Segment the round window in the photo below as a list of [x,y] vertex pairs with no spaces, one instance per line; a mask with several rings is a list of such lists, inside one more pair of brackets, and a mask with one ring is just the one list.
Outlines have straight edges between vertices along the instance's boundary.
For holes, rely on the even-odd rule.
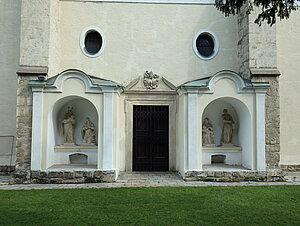
[[80,45],[83,52],[86,56],[91,57],[96,57],[100,55],[103,50],[104,42],[103,38],[100,31],[97,28],[93,27],[88,27],[90,28],[86,28],[81,34],[80,41]]
[[194,51],[198,57],[204,60],[208,60],[211,59],[216,56],[219,46],[218,41],[216,37],[212,32],[206,31],[202,31],[198,32],[194,39],[193,45],[194,49]]
[[91,31],[87,33],[85,39],[85,47],[86,51],[90,54],[97,54],[100,50],[102,46],[102,36],[96,31]]

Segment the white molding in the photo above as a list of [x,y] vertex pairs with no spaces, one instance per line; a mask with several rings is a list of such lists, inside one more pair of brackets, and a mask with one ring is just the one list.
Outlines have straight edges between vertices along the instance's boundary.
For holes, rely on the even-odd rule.
[[264,171],[266,170],[265,163],[265,94],[261,93],[257,93],[256,96],[256,134],[255,132],[256,138],[256,156],[257,170],[260,171]]
[[116,3],[146,3],[163,4],[187,4],[206,5],[213,5],[215,4],[215,0],[59,0],[62,1],[83,2],[96,2],[103,3],[101,2]]
[[198,94],[196,93],[188,93],[187,96],[188,103],[187,110],[187,142],[187,169],[185,170],[192,171],[202,170],[202,151],[199,151],[200,145],[199,146],[198,116],[198,104],[197,106]]
[[42,134],[43,128],[42,118],[43,112],[43,92],[39,91],[33,91],[33,98],[32,123],[32,132],[31,153],[31,170],[41,170],[42,150],[42,140],[43,132]]
[[[102,170],[113,170],[113,157],[114,153],[112,152],[114,151],[113,144],[113,135],[114,137],[113,130],[114,126],[113,123],[114,119],[113,118],[114,113],[113,112],[113,93],[104,93],[103,96],[103,142],[102,155],[103,153],[102,162],[103,160],[102,166]],[[99,167],[100,165],[100,161],[98,161]]]
[[216,91],[214,89],[215,85],[219,80],[224,79],[228,79],[233,81],[234,82],[237,89],[237,93],[242,93],[244,88],[246,87],[244,80],[237,74],[233,72],[229,72],[226,71],[222,72],[221,72],[214,75],[209,82],[208,86],[210,91],[212,92]]
[[[196,33],[193,39],[193,44],[192,42],[193,49],[197,57],[198,56],[200,59],[205,60],[210,60],[217,56],[219,49],[219,41],[215,33],[209,30],[203,29],[205,30],[201,30]],[[206,34],[210,36],[213,40],[214,44],[214,52],[211,56],[207,57],[203,56],[199,53],[196,45],[196,41],[200,34]]]
[[[72,73],[73,72],[69,73],[63,74],[62,75],[58,77],[55,83],[60,91],[63,92],[62,87],[63,89],[63,83],[67,80],[72,78],[72,79],[76,78],[82,81],[85,85],[86,90],[84,91],[87,93],[102,93],[102,90],[98,88],[100,87],[95,87],[92,83],[92,81],[86,76],[82,76],[82,74],[78,73]],[[91,92],[92,88],[97,88],[97,91],[92,91]]]
[[[90,27],[86,27],[81,33],[80,38],[80,43],[79,41],[80,47],[81,49],[85,56],[92,58],[98,57],[104,50],[105,46],[105,40],[102,30],[95,26],[88,26]],[[85,47],[85,38],[89,31],[95,31],[97,32],[101,35],[102,39],[102,45],[100,49],[96,54],[92,54],[88,53]]]
[[84,72],[76,70],[68,70],[64,72],[63,72],[56,77],[53,83],[54,84],[40,83],[34,83],[29,85],[31,85],[33,90],[41,89],[45,93],[63,93],[63,86],[64,82],[68,79],[78,79],[82,81],[84,83],[85,87],[85,93],[90,94],[112,93],[116,93],[120,94],[122,91],[122,87],[112,86],[99,85],[99,84],[93,82],[90,77],[85,74]]

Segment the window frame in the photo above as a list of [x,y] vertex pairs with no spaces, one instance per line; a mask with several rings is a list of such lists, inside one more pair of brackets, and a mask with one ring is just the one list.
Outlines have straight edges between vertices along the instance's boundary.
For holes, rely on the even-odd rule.
[[[214,58],[218,54],[219,48],[219,41],[217,37],[214,32],[213,32],[209,30],[199,30],[195,35],[193,41],[193,49],[196,56],[203,60],[210,60]],[[197,47],[196,43],[199,36],[203,34],[204,36],[204,34],[210,36],[212,38],[214,45],[213,54],[212,54],[209,56],[208,57],[200,54],[197,48]]]
[[[93,58],[97,57],[103,52],[105,45],[105,39],[103,33],[98,27],[94,26],[90,26],[86,28],[81,32],[80,39],[80,47],[85,56]],[[102,44],[100,49],[97,53],[93,54],[89,53],[86,48],[85,43],[85,39],[88,33],[92,32],[93,31],[99,33],[102,38]]]

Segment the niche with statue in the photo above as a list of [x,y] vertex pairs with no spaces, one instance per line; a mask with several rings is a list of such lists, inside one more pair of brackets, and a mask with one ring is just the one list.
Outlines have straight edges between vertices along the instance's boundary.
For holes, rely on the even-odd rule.
[[225,99],[220,99],[214,101],[207,106],[204,111],[202,119],[202,140],[203,160],[203,164],[214,164],[219,163],[231,165],[242,165],[242,148],[240,144],[239,137],[239,119],[238,114],[233,106]]
[[77,97],[70,97],[58,102],[53,114],[54,132],[55,143],[54,152],[54,160],[55,164],[78,164],[97,165],[98,126],[98,120],[97,111],[91,102],[83,98]]

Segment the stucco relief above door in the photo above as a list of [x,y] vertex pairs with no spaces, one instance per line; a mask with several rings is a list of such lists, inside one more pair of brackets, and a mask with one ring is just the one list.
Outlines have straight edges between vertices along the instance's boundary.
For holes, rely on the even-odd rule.
[[130,82],[124,89],[125,93],[152,93],[159,94],[157,93],[164,94],[175,94],[177,89],[174,85],[162,76],[157,73],[156,73],[152,71],[148,70],[143,73],[143,75],[138,77]]

